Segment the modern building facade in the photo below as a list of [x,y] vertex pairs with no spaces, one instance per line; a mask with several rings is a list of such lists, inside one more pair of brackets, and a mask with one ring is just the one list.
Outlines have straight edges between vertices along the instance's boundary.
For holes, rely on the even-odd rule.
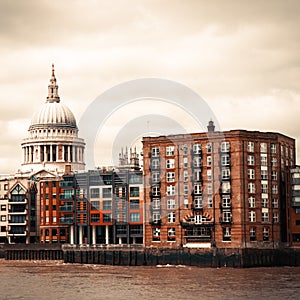
[[300,166],[296,166],[295,168],[291,169],[290,185],[291,189],[291,197],[289,205],[288,215],[289,225],[288,223],[289,233],[289,240],[291,241],[291,245],[296,247],[300,247]]
[[145,194],[145,247],[186,247],[209,248],[213,247],[228,248],[242,248],[253,247],[274,248],[289,242],[289,238],[287,226],[287,205],[290,195],[288,178],[290,169],[295,165],[295,140],[278,133],[266,133],[254,131],[236,130],[221,132],[215,132],[213,122],[209,123],[208,132],[143,138],[143,154]]

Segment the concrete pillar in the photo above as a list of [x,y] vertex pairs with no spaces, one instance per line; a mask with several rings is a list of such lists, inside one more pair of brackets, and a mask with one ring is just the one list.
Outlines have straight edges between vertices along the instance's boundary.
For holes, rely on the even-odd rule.
[[47,156],[46,145],[44,145],[44,162],[48,161],[47,160]]
[[26,163],[26,147],[23,147],[23,163]]
[[72,161],[70,159],[70,146],[66,146],[69,148],[67,148],[68,154],[68,162]]
[[96,226],[94,226],[96,225],[92,226],[92,244],[95,245],[96,243]]
[[69,236],[70,240],[70,244],[74,244],[74,225],[71,225],[70,228]]
[[56,145],[56,161],[60,160],[58,159],[59,151],[59,147],[60,146]]
[[118,239],[118,243],[121,244],[122,244],[122,238],[120,236]]
[[65,162],[65,146],[64,145],[60,146],[62,147],[62,161]]
[[79,243],[80,245],[83,244],[83,227],[81,226],[79,226]]
[[37,162],[41,162],[41,153],[40,149],[41,151],[40,146],[38,146],[37,150],[38,148],[38,153]]
[[133,237],[133,244],[136,244],[136,237]]
[[54,161],[53,160],[53,145],[50,145],[50,162]]
[[105,227],[105,243],[108,244],[109,244],[109,227],[107,224]]

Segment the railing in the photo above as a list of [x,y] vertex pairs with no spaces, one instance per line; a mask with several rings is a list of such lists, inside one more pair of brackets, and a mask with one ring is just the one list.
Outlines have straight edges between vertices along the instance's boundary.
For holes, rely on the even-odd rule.
[[73,224],[73,218],[60,218],[59,221],[61,224]]
[[72,212],[74,210],[74,206],[72,205],[64,205],[59,207],[59,211],[64,212]]

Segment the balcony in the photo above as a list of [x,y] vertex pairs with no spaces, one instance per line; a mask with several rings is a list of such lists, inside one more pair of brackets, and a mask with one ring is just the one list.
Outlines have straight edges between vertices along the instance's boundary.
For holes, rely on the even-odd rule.
[[60,224],[73,224],[73,218],[71,217],[61,217],[59,220]]
[[10,209],[8,210],[8,214],[11,215],[23,215],[27,214],[27,210],[26,208],[21,210]]
[[68,181],[64,182],[66,181],[61,181],[60,183],[60,187],[63,188],[74,188],[75,186],[74,187],[74,183],[73,181],[69,182],[71,181]]
[[26,230],[24,231],[14,231],[12,230],[8,232],[7,235],[10,236],[26,236],[27,234]]
[[184,237],[186,240],[186,242],[210,242],[211,240],[211,235],[185,235]]
[[74,200],[75,196],[74,195],[70,195],[60,194],[60,200]]
[[10,204],[27,204],[27,199],[25,198],[23,199],[9,199],[8,202]]
[[27,224],[27,220],[26,219],[24,220],[9,220],[8,223],[10,226],[20,226],[25,225]]

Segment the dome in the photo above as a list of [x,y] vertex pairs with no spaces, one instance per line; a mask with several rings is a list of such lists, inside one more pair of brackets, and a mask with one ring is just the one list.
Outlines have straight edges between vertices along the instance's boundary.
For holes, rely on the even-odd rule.
[[39,127],[45,125],[49,126],[62,127],[77,128],[76,120],[73,114],[69,108],[65,105],[59,102],[45,102],[42,106],[38,112],[34,114],[33,119],[32,117],[30,128],[35,127]]

